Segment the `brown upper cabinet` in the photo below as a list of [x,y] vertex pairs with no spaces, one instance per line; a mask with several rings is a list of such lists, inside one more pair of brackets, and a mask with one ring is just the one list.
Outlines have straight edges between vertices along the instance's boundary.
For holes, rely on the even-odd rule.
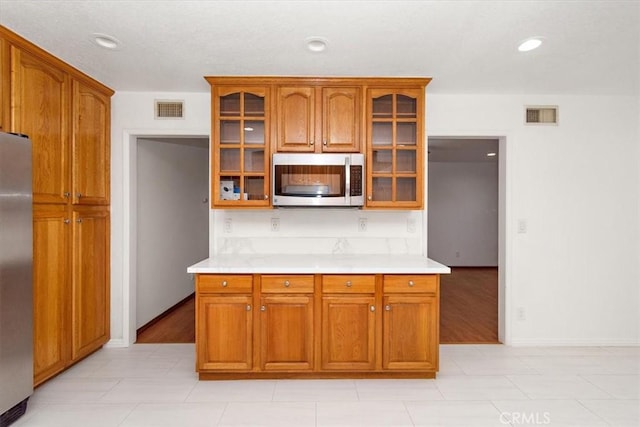
[[212,176],[211,203],[212,207],[268,207],[270,203],[269,196],[270,135],[270,88],[263,86],[214,86],[212,90],[212,145],[211,154]]
[[278,88],[277,105],[277,151],[282,152],[359,152],[361,146],[360,141],[361,102],[360,87],[343,87],[283,86]]
[[[267,208],[271,206],[270,191],[271,155],[277,152],[352,152],[366,154],[366,209],[423,209],[424,179],[425,88],[430,78],[320,77],[205,77],[212,87],[212,208]],[[260,105],[260,108],[247,110],[242,105]]]
[[375,88],[368,91],[368,115],[367,172],[367,207],[391,208],[421,209],[423,205],[424,133],[424,88]]
[[[2,51],[10,53],[1,57],[9,62],[12,79],[3,78],[2,87],[8,87],[11,101],[11,114],[0,113],[1,117],[8,117],[9,126],[4,125],[3,130],[28,135],[32,142],[34,203],[71,203],[75,205],[109,205],[110,135],[110,99],[113,91],[81,75],[71,73],[56,60],[34,48],[15,43],[10,39],[2,43]],[[0,68],[4,71],[8,67],[4,64]]]

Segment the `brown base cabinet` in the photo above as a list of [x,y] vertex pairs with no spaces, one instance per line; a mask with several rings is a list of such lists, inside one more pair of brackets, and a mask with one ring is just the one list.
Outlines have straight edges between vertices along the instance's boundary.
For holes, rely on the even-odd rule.
[[352,275],[315,274],[311,275],[248,275],[196,274],[196,337],[197,369],[200,379],[285,378],[434,378],[438,370],[439,320],[439,275],[384,275],[380,274]]
[[109,247],[109,212],[103,208],[85,208],[69,213],[65,207],[60,205],[35,205],[33,214],[34,256],[34,324],[34,384],[38,385],[99,348],[109,339],[109,274],[108,265],[98,261],[108,259]]

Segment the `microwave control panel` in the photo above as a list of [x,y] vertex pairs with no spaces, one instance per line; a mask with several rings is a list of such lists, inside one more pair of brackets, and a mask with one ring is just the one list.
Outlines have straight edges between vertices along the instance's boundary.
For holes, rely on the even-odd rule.
[[350,196],[362,196],[362,180],[363,170],[362,166],[358,165],[351,165],[350,168]]

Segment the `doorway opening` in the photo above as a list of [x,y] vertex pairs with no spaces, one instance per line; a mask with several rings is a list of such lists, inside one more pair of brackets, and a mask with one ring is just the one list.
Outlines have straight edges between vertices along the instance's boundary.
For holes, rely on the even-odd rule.
[[501,255],[503,246],[501,228],[504,222],[504,179],[501,147],[505,143],[497,137],[430,137],[428,141],[428,257],[451,267],[451,275],[441,275],[440,343],[495,343],[504,342],[504,283],[501,279]]
[[190,317],[173,324],[179,326],[181,330],[162,329],[163,320],[179,307],[186,307],[195,292],[192,276],[185,271],[187,267],[207,257],[209,250],[209,135],[139,135],[130,135],[126,151],[129,155],[125,177],[125,185],[128,190],[127,228],[129,245],[125,254],[128,292],[125,292],[125,311],[123,319],[128,335],[124,339],[130,344],[136,343],[139,330],[161,331],[161,335],[153,334],[155,341],[143,340],[139,342],[185,342],[184,331],[194,328],[195,318],[192,309]]

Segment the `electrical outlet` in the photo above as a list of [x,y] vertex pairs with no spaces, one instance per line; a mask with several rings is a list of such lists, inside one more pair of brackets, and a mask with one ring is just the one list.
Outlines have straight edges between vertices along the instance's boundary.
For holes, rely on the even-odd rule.
[[416,221],[414,218],[411,218],[407,219],[407,232],[410,233],[415,233],[416,229]]
[[526,320],[525,311],[524,307],[517,307],[517,319],[518,321],[522,321]]
[[227,218],[224,220],[224,224],[223,229],[225,233],[231,233],[232,229],[232,220],[231,218]]
[[271,218],[271,230],[272,232],[276,232],[279,231],[280,227],[280,219],[278,218]]
[[361,232],[365,232],[367,229],[367,218],[359,218],[358,221],[358,231]]
[[527,221],[524,219],[519,219],[518,221],[517,228],[517,232],[520,234],[526,234],[527,232]]

